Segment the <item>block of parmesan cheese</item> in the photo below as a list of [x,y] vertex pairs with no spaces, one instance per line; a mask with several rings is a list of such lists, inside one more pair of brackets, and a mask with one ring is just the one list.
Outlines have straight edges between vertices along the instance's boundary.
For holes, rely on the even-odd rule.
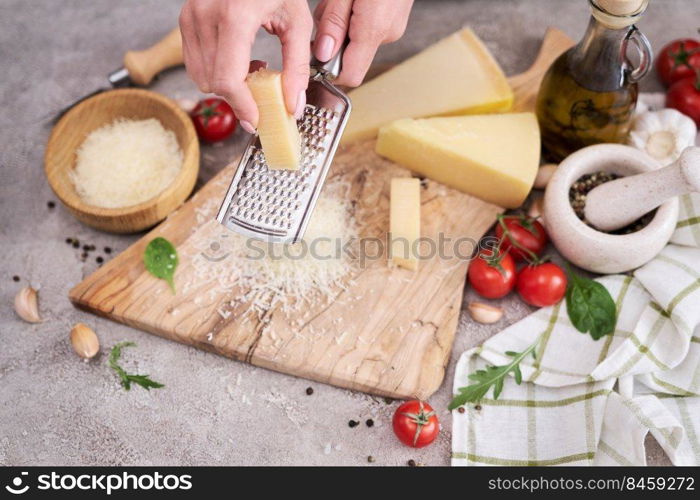
[[398,266],[415,271],[418,266],[418,251],[417,242],[420,237],[420,179],[408,177],[409,178],[393,178],[391,182],[390,203],[390,218],[391,256],[392,262]]
[[441,115],[449,115],[508,111],[512,106],[513,94],[501,69],[488,50],[470,29],[464,28],[433,45],[349,93],[353,106],[353,110],[343,136],[342,143],[376,137],[379,127],[401,118],[417,118]]
[[295,170],[299,168],[300,158],[301,141],[295,118],[287,112],[284,100],[280,72],[265,69],[261,69],[250,74],[247,80],[248,85],[259,109],[258,133],[268,167],[275,170],[284,169]]
[[537,119],[533,113],[514,113],[431,118],[414,120],[410,119],[398,120],[381,129],[376,146],[377,153],[422,175],[502,207],[515,208],[522,204],[531,189],[538,170],[540,155],[540,137]]

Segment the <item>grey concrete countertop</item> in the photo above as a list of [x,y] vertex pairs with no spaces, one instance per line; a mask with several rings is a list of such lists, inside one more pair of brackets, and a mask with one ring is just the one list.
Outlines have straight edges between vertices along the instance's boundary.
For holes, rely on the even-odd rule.
[[[74,309],[66,297],[69,289],[96,268],[96,255],[109,259],[139,237],[104,234],[81,225],[63,207],[47,208],[47,201],[55,200],[42,171],[42,154],[50,129],[43,117],[105,83],[105,74],[119,66],[124,50],[148,46],[176,25],[180,2],[169,0],[2,0],[0,7],[0,90],[3,111],[0,115],[0,246],[0,402],[0,465],[245,465],[363,465],[371,454],[379,465],[403,465],[410,459],[429,465],[449,464],[451,418],[447,410],[455,359],[465,350],[530,312],[517,298],[504,299],[506,319],[495,326],[477,325],[463,312],[444,384],[429,401],[438,409],[443,428],[436,444],[416,452],[403,446],[392,436],[390,417],[397,403],[256,368],[180,345]],[[554,0],[417,1],[404,39],[380,50],[378,61],[399,61],[465,24],[472,26],[510,75],[525,70],[532,61],[547,25],[557,26],[577,39],[587,24],[587,2]],[[654,0],[640,26],[657,49],[672,38],[697,36],[700,5],[697,0]],[[110,346],[121,340],[133,340],[138,346],[125,352],[124,364],[167,384],[163,390],[121,389],[106,360]],[[103,347],[99,358],[85,363],[73,353],[67,337],[72,324],[83,320],[97,331]],[[40,287],[40,307],[46,321],[35,326],[21,322],[11,309],[14,295],[26,282]],[[204,147],[200,182],[206,181],[242,150],[243,136],[239,133],[222,147]],[[197,97],[197,91],[182,69],[168,71],[152,88],[172,97]],[[260,34],[253,56],[279,66],[277,41]],[[80,252],[65,243],[67,236],[98,247],[86,262],[80,262]],[[649,463],[669,463],[659,446],[649,440]],[[653,75],[642,85],[645,90],[661,89]],[[361,420],[361,426],[348,428],[349,419]],[[106,245],[114,249],[110,256],[101,251]],[[364,422],[371,417],[376,424],[369,429]],[[306,395],[306,387],[314,387],[313,396]],[[467,290],[465,304],[475,297]]]

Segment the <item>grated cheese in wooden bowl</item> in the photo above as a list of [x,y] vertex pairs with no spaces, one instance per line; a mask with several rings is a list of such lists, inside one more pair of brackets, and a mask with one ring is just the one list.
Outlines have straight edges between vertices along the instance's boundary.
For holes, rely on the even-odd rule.
[[120,208],[142,203],[158,195],[172,183],[182,168],[183,164],[183,156],[174,133],[165,129],[159,120],[153,118],[144,120],[119,119],[90,133],[77,151],[76,168],[69,174],[78,194],[85,203],[95,206],[107,208]]

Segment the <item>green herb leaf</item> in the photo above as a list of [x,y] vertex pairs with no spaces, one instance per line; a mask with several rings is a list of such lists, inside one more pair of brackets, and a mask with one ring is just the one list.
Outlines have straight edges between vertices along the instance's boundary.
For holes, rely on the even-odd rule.
[[122,348],[127,347],[134,346],[137,344],[127,341],[116,344],[111,350],[109,358],[109,366],[117,373],[120,378],[120,383],[127,391],[130,390],[132,382],[148,390],[152,388],[161,388],[165,386],[150,379],[148,375],[128,374],[118,363],[119,358],[120,360]]
[[469,375],[469,379],[476,382],[469,385],[458,389],[459,394],[455,396],[447,408],[453,410],[470,402],[475,403],[481,400],[488,392],[492,386],[494,399],[498,399],[502,391],[505,377],[511,372],[514,374],[516,383],[521,385],[522,379],[522,375],[519,364],[522,360],[535,351],[540,339],[524,351],[520,353],[509,351],[505,354],[513,358],[509,364],[500,366],[488,366]]
[[175,293],[174,275],[178,262],[178,256],[175,247],[167,240],[161,237],[157,237],[150,242],[145,250],[143,258],[146,269],[153,275],[158,278],[163,279],[170,285],[171,290]]
[[583,333],[589,332],[594,341],[604,336],[612,333],[615,329],[617,314],[615,302],[609,292],[602,284],[584,277],[578,276],[569,269],[569,284],[566,294],[566,302],[569,318],[576,329]]

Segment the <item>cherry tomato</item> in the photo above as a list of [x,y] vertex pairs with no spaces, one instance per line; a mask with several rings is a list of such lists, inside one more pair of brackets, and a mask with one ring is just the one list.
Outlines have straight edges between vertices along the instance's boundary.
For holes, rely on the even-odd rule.
[[[515,216],[506,216],[501,219],[508,230],[508,235],[504,240],[501,247],[505,252],[507,249],[516,261],[526,260],[528,253],[518,248],[518,245],[525,248],[536,255],[540,255],[544,250],[548,241],[548,237],[542,223],[528,216]],[[499,239],[503,238],[504,230],[500,220],[496,227],[496,235]],[[517,245],[512,244],[514,240]]]
[[656,61],[656,70],[659,77],[664,84],[668,86],[681,79],[695,75],[695,71],[700,69],[700,41],[692,39],[679,39],[668,44],[661,49]]
[[549,262],[539,264],[525,266],[518,274],[516,287],[519,295],[526,303],[538,307],[543,307],[555,304],[560,301],[565,294],[567,286],[567,278],[565,272],[556,264]]
[[502,297],[508,294],[514,288],[516,280],[516,269],[514,259],[507,253],[502,253],[497,259],[493,259],[493,250],[484,250],[469,264],[468,275],[469,283],[476,292],[483,297],[493,299]]
[[434,410],[430,405],[424,402],[416,400],[412,400],[404,403],[398,407],[393,417],[392,423],[394,432],[399,440],[406,445],[415,448],[420,448],[431,444],[435,439],[439,432],[439,422]]
[[208,142],[218,142],[223,140],[232,135],[236,128],[237,124],[237,120],[233,111],[229,104],[225,100],[218,98],[208,98],[200,101],[190,114],[199,138]]
[[698,126],[700,126],[700,76],[685,78],[674,83],[668,91],[666,98],[666,105],[667,107],[676,109],[693,119]]

